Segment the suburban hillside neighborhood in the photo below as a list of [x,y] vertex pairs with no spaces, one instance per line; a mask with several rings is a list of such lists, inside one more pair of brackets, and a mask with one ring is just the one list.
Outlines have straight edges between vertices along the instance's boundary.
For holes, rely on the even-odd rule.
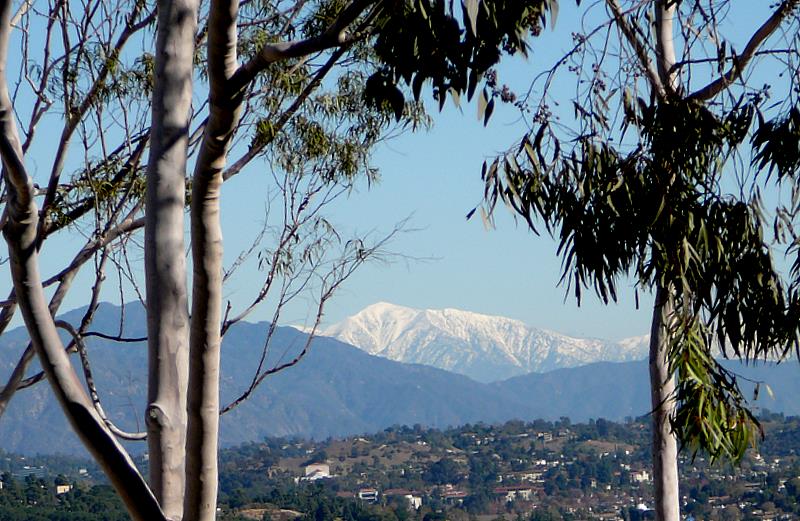
[[[315,442],[298,439],[272,438],[223,451],[221,458],[220,520],[326,521],[447,521],[631,520],[652,519],[653,484],[649,463],[649,423],[643,418],[617,423],[601,419],[575,425],[564,417],[560,421],[510,422],[500,425],[475,424],[447,430],[426,429],[420,426],[390,428],[376,434]],[[734,520],[797,519],[800,515],[800,418],[764,413],[761,420],[767,436],[757,450],[751,448],[739,468],[710,463],[703,455],[683,451],[681,457],[682,514],[684,519]],[[51,457],[48,461],[4,455],[0,517],[17,520],[9,512],[47,512],[77,505],[78,498],[91,510],[92,501],[115,503],[106,486],[88,463]],[[119,519],[127,519],[118,500]]]

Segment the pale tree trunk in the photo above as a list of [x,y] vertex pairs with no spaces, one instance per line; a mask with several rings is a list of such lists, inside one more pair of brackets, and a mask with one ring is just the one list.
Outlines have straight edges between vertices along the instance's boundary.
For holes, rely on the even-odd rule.
[[185,486],[186,397],[188,381],[188,318],[184,237],[185,176],[192,92],[194,46],[198,7],[197,0],[163,0],[158,2],[158,24],[155,61],[155,84],[153,99],[150,155],[147,172],[145,239],[145,265],[147,300],[148,349],[149,358],[147,424],[151,486],[165,513],[172,520],[182,519]]
[[[677,440],[670,423],[675,407],[675,378],[669,369],[668,357],[670,346],[670,322],[673,309],[672,289],[659,285],[657,289],[652,322],[649,355],[649,365],[653,422],[652,428],[653,432],[652,447],[656,521],[680,521],[680,503],[677,452],[678,448]],[[676,61],[674,44],[673,25],[676,9],[675,3],[668,4],[667,0],[655,0],[656,61],[659,78],[663,87],[672,93],[678,93],[679,85],[677,75],[673,68]]]
[[220,221],[220,193],[228,148],[238,121],[242,98],[241,90],[231,88],[230,80],[236,70],[236,22],[238,0],[214,0],[211,4],[209,16],[208,53],[210,92],[209,116],[193,179],[191,214],[193,277],[192,308],[190,340],[190,369],[188,403],[188,423],[185,516],[193,521],[214,521],[216,514],[218,467],[217,453],[219,414],[220,333],[222,318],[222,235]]
[[649,367],[651,391],[652,421],[652,449],[655,513],[657,521],[676,521],[680,520],[679,505],[679,483],[677,463],[677,455],[678,451],[677,440],[671,428],[670,419],[675,407],[674,397],[675,385],[674,375],[669,371],[668,357],[670,346],[669,326],[673,309],[670,291],[660,286],[656,293],[651,330],[649,353]]
[[33,345],[57,399],[78,436],[109,477],[135,520],[165,520],[164,514],[133,463],[100,418],[76,374],[64,349],[47,304],[39,274],[37,244],[38,211],[33,198],[33,184],[24,166],[22,152],[7,86],[6,63],[10,30],[9,18],[11,1],[0,1],[0,153],[3,163],[3,171],[8,190],[6,213],[7,221],[2,229],[9,247],[10,265],[17,300]]

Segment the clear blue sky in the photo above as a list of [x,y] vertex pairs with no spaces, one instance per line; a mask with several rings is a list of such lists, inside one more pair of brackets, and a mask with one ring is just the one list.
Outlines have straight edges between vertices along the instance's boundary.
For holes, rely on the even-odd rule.
[[[337,321],[379,300],[417,308],[437,308],[450,307],[515,318],[532,325],[577,335],[617,338],[642,334],[648,331],[649,312],[634,310],[632,292],[622,291],[620,305],[602,306],[590,295],[579,310],[571,294],[565,299],[565,290],[556,286],[561,273],[554,242],[547,236],[538,237],[529,232],[523,223],[516,224],[504,207],[497,208],[497,229],[487,230],[477,214],[469,222],[465,218],[468,211],[481,201],[483,188],[479,170],[483,160],[513,143],[523,132],[513,111],[498,111],[486,129],[477,121],[474,106],[464,107],[463,114],[451,106],[436,116],[433,129],[400,137],[382,147],[374,159],[383,172],[381,181],[368,190],[364,188],[340,203],[332,218],[337,224],[363,232],[373,229],[388,230],[399,221],[411,215],[410,226],[418,230],[401,235],[392,245],[391,250],[422,259],[364,266],[344,287],[327,308],[326,318],[329,323]],[[241,208],[242,188],[251,182],[242,176],[224,189],[234,194],[235,205]],[[261,216],[235,213],[228,215],[230,230],[240,218],[257,220]],[[290,322],[303,320],[305,311],[297,307],[285,319]],[[239,283],[228,294],[231,299],[247,291],[247,283]],[[232,239],[229,231],[225,243],[233,251]],[[254,206],[259,204],[256,196],[252,196]]]
[[[589,291],[579,309],[573,296],[557,285],[561,270],[554,243],[548,236],[537,237],[511,219],[505,208],[497,208],[497,229],[486,230],[478,216],[466,222],[465,214],[482,200],[480,166],[483,160],[514,144],[526,130],[514,109],[499,106],[486,129],[476,118],[475,103],[463,105],[463,112],[448,104],[443,112],[435,114],[433,130],[404,135],[380,147],[373,161],[382,171],[382,180],[368,190],[366,186],[339,202],[330,219],[347,231],[389,230],[397,222],[411,215],[410,226],[419,230],[402,236],[392,244],[393,251],[426,260],[367,265],[344,286],[327,308],[326,323],[336,322],[379,300],[419,308],[449,307],[516,318],[531,325],[575,335],[617,339],[649,332],[651,298],[640,294],[641,310],[635,309],[632,282],[620,284],[620,304],[603,305]],[[245,247],[263,217],[264,183],[254,167],[224,186],[223,222],[228,260]],[[547,29],[534,43],[529,61],[514,60],[501,69],[500,80],[523,92],[536,71],[553,63],[571,44],[571,36],[579,12],[571,1],[563,1],[556,30]],[[241,306],[252,295],[258,274],[251,272],[228,286],[225,296]],[[82,276],[63,309],[80,306],[87,301],[89,278]],[[71,256],[77,242],[54,242],[45,249],[61,266],[66,255]],[[753,28],[741,26],[742,34],[749,34],[765,17],[765,7],[754,2],[745,7],[753,15],[736,18],[752,22]],[[286,323],[300,323],[307,315],[304,306],[293,306],[282,320]],[[272,315],[269,309],[251,316],[251,320],[266,320]],[[45,261],[43,268],[44,276],[50,275],[57,264]],[[113,282],[108,289],[107,298],[114,301],[116,296]],[[30,165],[35,172],[35,156]]]
[[[515,223],[505,208],[497,207],[497,228],[486,231],[478,214],[468,223],[464,215],[481,201],[483,185],[480,179],[480,163],[517,142],[526,130],[514,108],[499,106],[486,129],[477,119],[475,102],[458,110],[449,103],[443,112],[434,115],[435,123],[433,130],[401,137],[381,149],[375,158],[384,175],[380,184],[349,198],[336,215],[337,222],[388,228],[408,215],[413,215],[412,225],[422,229],[395,242],[397,251],[437,260],[365,267],[342,291],[328,309],[326,319],[332,323],[378,300],[419,308],[451,307],[519,319],[531,325],[574,335],[615,339],[648,333],[653,299],[647,294],[640,294],[640,309],[636,309],[632,281],[620,283],[619,304],[604,305],[588,290],[579,308],[574,297],[558,285],[561,269],[555,242],[546,235],[538,237],[528,231],[523,222]],[[533,41],[530,60],[513,60],[501,69],[499,81],[508,83],[518,91],[524,93],[535,73],[550,66],[572,46],[571,34],[587,5],[579,10],[572,1],[560,2],[561,10],[555,30],[549,28]],[[768,4],[757,2],[734,2],[736,8],[720,23],[724,33],[741,51],[750,35],[771,13]],[[560,111],[565,118],[572,110],[568,96]],[[576,88],[568,82],[554,87],[565,90],[565,97]],[[595,6],[595,14],[604,10]]]
[[[499,104],[486,129],[477,118],[476,103],[463,104],[460,111],[449,101],[442,113],[436,112],[428,94],[428,104],[434,118],[433,129],[404,135],[380,148],[374,162],[382,171],[382,181],[367,191],[366,187],[340,203],[333,218],[337,224],[363,231],[374,228],[388,230],[399,221],[411,215],[410,225],[419,231],[406,234],[392,244],[395,251],[427,260],[365,266],[340,292],[327,308],[326,323],[336,322],[379,300],[417,308],[456,308],[519,319],[531,325],[574,335],[615,339],[649,333],[650,297],[643,295],[641,310],[635,310],[632,283],[622,285],[619,304],[603,305],[589,292],[579,309],[573,296],[557,285],[562,272],[555,244],[548,236],[533,236],[522,222],[516,224],[505,207],[497,207],[495,230],[486,230],[478,214],[467,222],[466,213],[482,201],[483,185],[479,175],[482,161],[515,144],[526,130],[516,109]],[[548,29],[534,43],[530,60],[516,59],[500,70],[500,83],[507,82],[523,93],[527,89],[534,72],[553,63],[571,44],[570,32],[574,30],[565,23],[577,10],[566,1],[554,32]],[[224,189],[235,196],[229,227],[247,214],[239,214],[241,189],[251,181],[241,178]],[[298,306],[284,318],[288,322],[302,322],[306,312]],[[246,283],[230,288],[229,297],[235,299],[247,290]],[[225,239],[232,249],[230,232]]]

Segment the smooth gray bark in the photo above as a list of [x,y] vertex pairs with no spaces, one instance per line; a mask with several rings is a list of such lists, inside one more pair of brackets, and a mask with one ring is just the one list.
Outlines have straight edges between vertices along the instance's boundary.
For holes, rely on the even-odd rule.
[[210,91],[209,96],[209,115],[193,178],[191,218],[193,273],[192,308],[190,338],[190,369],[188,403],[188,419],[185,512],[187,519],[209,521],[215,518],[218,473],[217,454],[219,411],[219,369],[220,331],[222,316],[222,238],[219,202],[228,149],[238,123],[244,90],[257,73],[273,62],[284,60],[346,43],[347,38],[343,31],[372,1],[359,1],[348,6],[327,31],[318,37],[296,42],[266,45],[254,60],[237,69],[236,54],[238,0],[214,0],[211,5],[209,16],[208,53]]
[[[669,367],[668,357],[671,346],[670,323],[673,310],[672,289],[659,286],[656,293],[649,349],[649,364],[653,428],[652,450],[656,521],[680,521],[680,504],[678,466],[678,445],[676,436],[671,427],[671,420],[675,410],[675,377]],[[655,0],[656,62],[661,85],[670,93],[677,93],[680,87],[674,66],[676,62],[673,21],[676,10],[676,3],[669,4],[664,0]]]
[[237,67],[236,57],[238,0],[213,0],[209,16],[208,54],[210,90],[210,112],[194,173],[192,193],[191,220],[193,275],[192,309],[190,337],[190,370],[189,383],[185,517],[194,521],[213,521],[216,516],[218,469],[219,381],[222,310],[223,254],[222,233],[220,221],[220,193],[228,148],[238,123],[242,99],[241,90],[230,89],[230,80]]
[[655,514],[657,521],[680,521],[679,504],[679,483],[677,463],[678,446],[676,438],[671,428],[670,420],[675,408],[674,396],[675,388],[675,377],[669,369],[668,358],[670,343],[669,324],[673,310],[670,291],[660,286],[656,293],[656,299],[653,312],[649,350],[649,368],[651,391],[652,421],[653,425],[652,448]]
[[188,353],[188,313],[186,267],[184,253],[184,216],[187,150],[191,109],[193,65],[198,6],[195,0],[162,1],[158,2],[158,24],[155,61],[155,82],[152,105],[151,145],[147,173],[145,240],[145,265],[147,300],[148,349],[149,359],[147,423],[151,486],[166,515],[174,520],[182,519],[185,485],[185,452],[187,419]]

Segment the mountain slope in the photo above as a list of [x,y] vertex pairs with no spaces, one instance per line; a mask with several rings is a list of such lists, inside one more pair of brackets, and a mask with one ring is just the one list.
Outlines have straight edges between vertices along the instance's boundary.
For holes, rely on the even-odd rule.
[[[512,419],[533,420],[539,418],[553,420],[566,416],[577,422],[602,417],[612,420],[645,414],[650,410],[646,362],[599,363],[540,374],[530,374],[491,384],[478,383],[466,377],[427,366],[405,364],[370,355],[358,349],[327,337],[315,340],[310,352],[298,365],[268,378],[245,403],[221,419],[221,442],[225,446],[272,436],[297,436],[319,438],[379,431],[395,424],[441,427],[480,422],[494,423]],[[86,455],[69,427],[45,382],[18,394],[0,421],[0,449],[28,454],[55,452]],[[143,343],[119,345],[93,338],[88,345],[98,386],[105,408],[120,427],[131,431],[143,426],[145,386],[146,347]],[[227,403],[247,387],[263,343],[268,324],[241,324],[228,331],[223,346],[222,403]],[[757,405],[788,414],[800,414],[798,366],[794,361],[785,364],[748,367],[732,364],[737,372],[749,378],[770,383],[776,398],[763,391]],[[278,328],[269,363],[285,360],[302,347],[306,336],[292,328]],[[19,328],[0,337],[0,378],[8,375],[19,351],[27,336]],[[119,309],[105,304],[99,310],[95,331],[117,332]],[[144,334],[144,311],[136,307],[127,310],[123,333],[130,337]],[[144,452],[145,443],[129,445],[134,452]],[[68,321],[78,321],[78,312],[66,314]]]
[[578,366],[601,361],[627,361],[641,359],[647,356],[647,337],[636,337],[615,343],[594,339],[581,339],[531,327],[519,321],[452,309],[434,310],[418,310],[386,303],[377,303],[325,330],[322,334],[359,347],[371,354],[402,362],[428,365],[465,375],[482,382],[490,382],[524,374]]
[[[356,348],[326,337],[315,340],[308,355],[296,366],[269,377],[246,402],[222,418],[221,443],[226,446],[270,436],[299,436],[321,438],[381,430],[393,424],[419,424],[442,427],[480,421],[494,422],[514,418],[519,408],[519,400],[507,401],[500,389],[493,389],[465,377],[426,366],[402,364],[367,354]],[[91,337],[87,342],[95,378],[106,411],[121,428],[132,431],[143,428],[146,380],[146,347],[145,343],[117,344]],[[0,421],[0,449],[24,453],[82,452],[79,443],[66,422],[47,384],[43,382],[31,389],[19,392]],[[240,323],[229,331],[224,340],[221,388],[222,402],[227,404],[246,388],[256,366],[268,325]],[[292,358],[307,338],[294,328],[277,328],[267,366]],[[0,338],[0,379],[9,375],[20,349],[26,339],[24,330],[17,329]],[[117,332],[119,308],[103,304],[98,312],[95,331]],[[124,334],[133,337],[145,335],[144,310],[132,307],[126,311]],[[78,321],[80,314],[73,311],[62,317],[71,322]],[[144,444],[132,444],[132,451],[146,451]]]

